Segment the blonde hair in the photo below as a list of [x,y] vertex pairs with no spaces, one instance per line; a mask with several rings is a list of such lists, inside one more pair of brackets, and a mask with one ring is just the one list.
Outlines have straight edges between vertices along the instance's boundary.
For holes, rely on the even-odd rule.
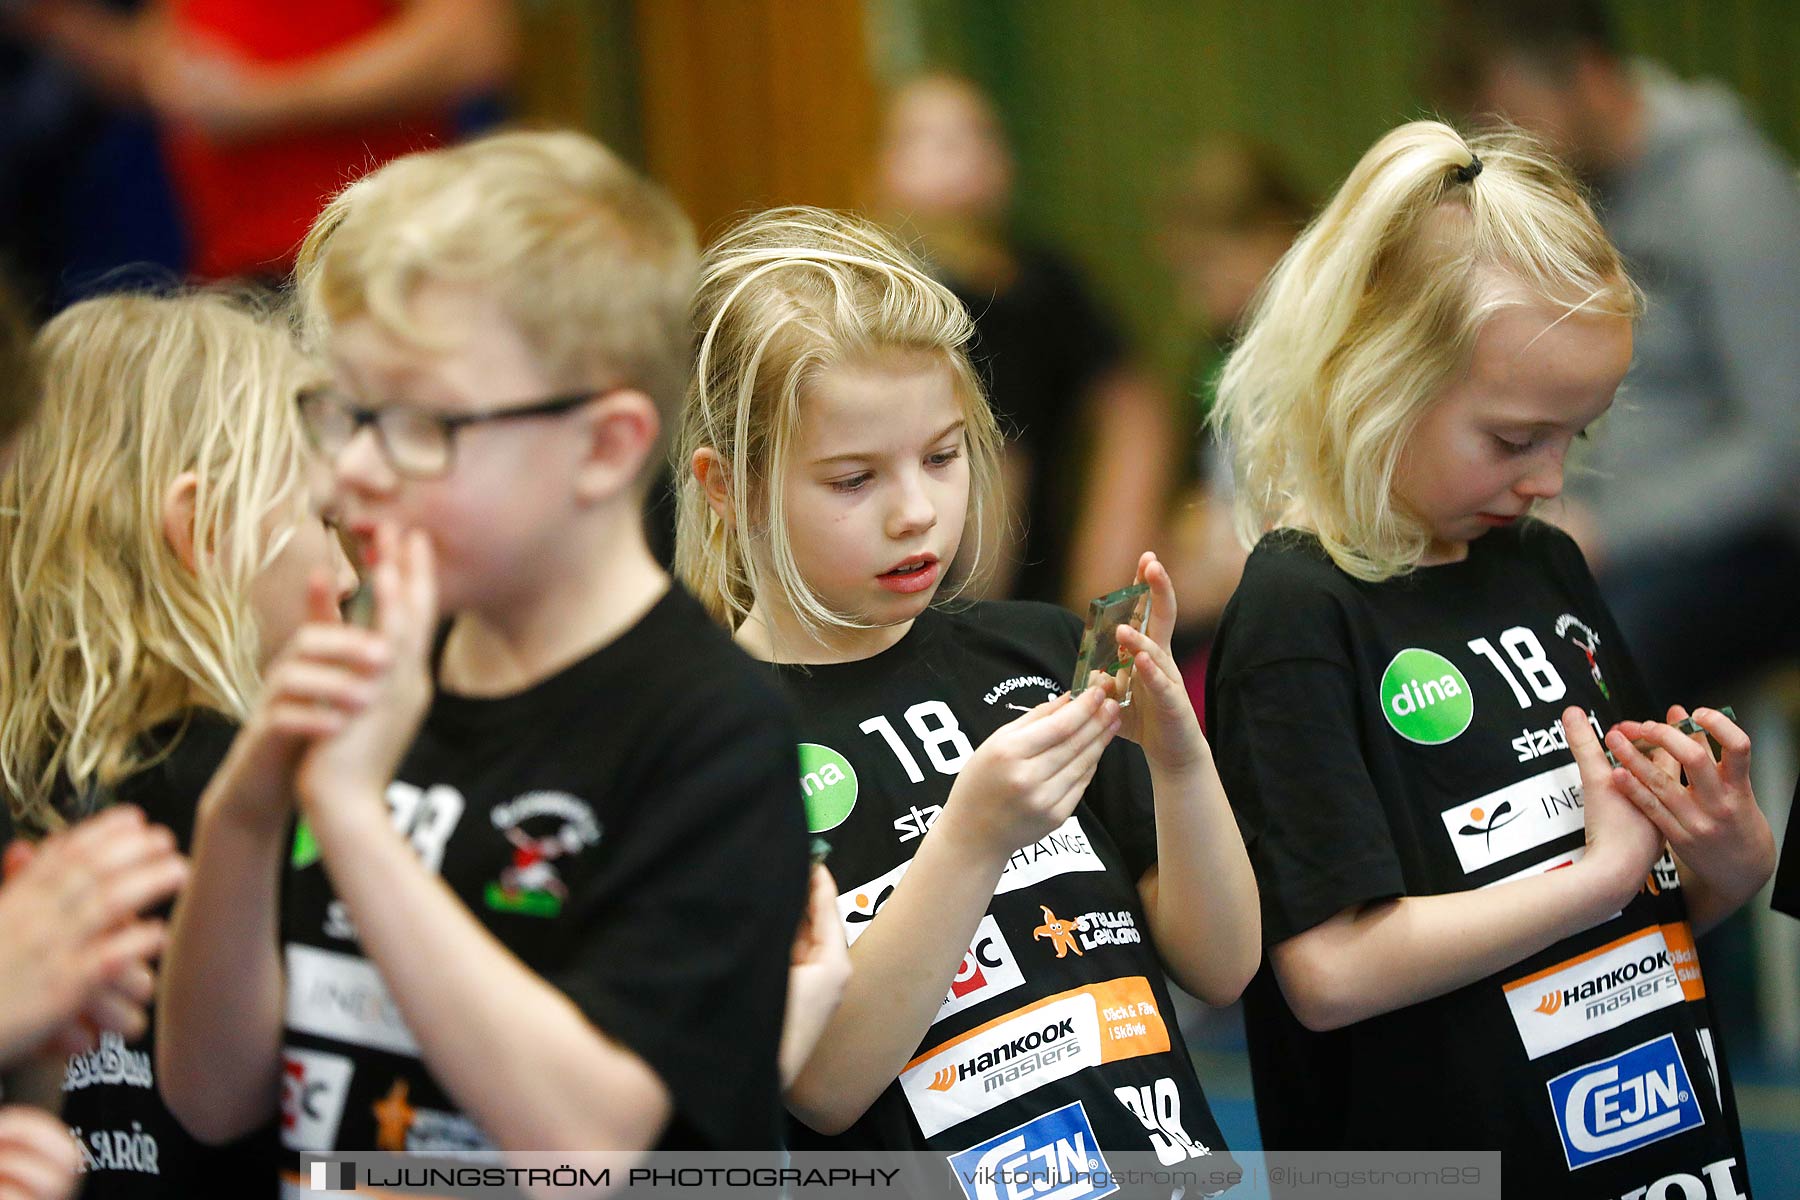
[[1541,145],[1513,129],[1466,138],[1439,121],[1417,121],[1389,132],[1369,150],[1266,282],[1240,344],[1226,362],[1214,417],[1231,446],[1236,476],[1238,530],[1248,544],[1276,524],[1303,520],[1342,571],[1362,580],[1379,580],[1413,570],[1429,545],[1429,532],[1392,494],[1397,468],[1412,430],[1468,362],[1484,320],[1508,305],[1543,303],[1574,312],[1636,317],[1640,298],[1576,181]]
[[[811,630],[863,627],[852,616],[832,611],[800,574],[787,531],[782,489],[805,390],[822,370],[841,363],[866,363],[896,351],[930,353],[948,368],[962,405],[970,478],[969,527],[976,529],[974,552],[958,566],[966,583],[983,553],[980,530],[1002,502],[998,488],[1001,435],[967,354],[974,324],[963,305],[884,230],[861,217],[797,206],[750,216],[707,252],[693,309],[700,340],[674,461],[679,491],[675,570],[717,620],[734,630],[746,618],[756,597],[772,587]],[[721,458],[730,487],[731,521],[715,514],[689,466],[695,450],[710,446]],[[754,550],[756,539],[765,539],[774,579],[763,579]]]
[[323,344],[332,324],[365,315],[402,343],[439,351],[445,343],[411,318],[410,300],[425,281],[472,284],[494,298],[559,388],[630,386],[645,390],[672,428],[689,369],[691,349],[687,318],[699,253],[692,225],[667,193],[638,174],[596,141],[576,132],[512,132],[397,158],[344,189],[323,210],[298,251],[296,277],[305,326],[315,343]]
[[[75,304],[44,327],[34,346],[45,392],[37,419],[23,435],[15,468],[0,485],[0,625],[8,630],[0,660],[0,775],[21,826],[41,831],[57,827],[56,797],[107,789],[145,764],[138,735],[197,702],[243,720],[257,688],[259,639],[248,597],[252,578],[277,554],[306,506],[306,453],[294,397],[320,379],[283,324],[219,293],[166,297],[122,294]],[[188,470],[196,474],[194,544],[198,565],[190,572],[164,538],[163,511],[169,486]]]

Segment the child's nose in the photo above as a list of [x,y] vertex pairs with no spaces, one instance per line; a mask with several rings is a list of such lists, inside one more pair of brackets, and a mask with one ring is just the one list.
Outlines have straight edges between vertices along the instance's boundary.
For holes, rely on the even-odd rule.
[[339,484],[368,492],[385,492],[394,486],[396,477],[379,443],[379,435],[371,425],[358,430],[338,452],[334,462],[334,468]]
[[890,517],[890,529],[894,536],[914,535],[934,527],[937,519],[936,506],[923,487],[921,480],[914,478],[903,481]]

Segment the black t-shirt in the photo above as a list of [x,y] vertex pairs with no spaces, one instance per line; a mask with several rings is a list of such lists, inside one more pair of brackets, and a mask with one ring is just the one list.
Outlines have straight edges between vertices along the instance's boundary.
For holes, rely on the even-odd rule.
[[1800,919],[1800,825],[1795,822],[1794,814],[1800,811],[1800,784],[1797,784],[1793,804],[1790,808],[1788,831],[1785,835],[1779,863],[1774,882],[1771,902],[1773,908]]
[[[1168,994],[1139,898],[1137,881],[1156,861],[1155,818],[1147,766],[1135,745],[1109,746],[1086,796],[1062,828],[1012,855],[936,1019],[921,1039],[915,1059],[848,1131],[825,1138],[796,1123],[790,1137],[796,1149],[938,1150],[972,1162],[1007,1135],[1024,1136],[1031,1149],[1056,1146],[1156,1152],[1171,1165],[1206,1156],[1209,1170],[1230,1161],[1169,1009]],[[1080,622],[1068,612],[1042,604],[997,602],[923,613],[895,646],[869,659],[840,664],[776,667],[801,713],[801,764],[810,828],[829,841],[846,935],[854,942],[891,894],[945,803],[961,765],[993,731],[1066,689],[1078,650]]]
[[[763,1150],[779,1145],[781,1114],[776,1060],[791,945],[806,899],[807,846],[795,777],[794,731],[790,709],[761,671],[677,584],[617,640],[522,692],[489,700],[438,693],[387,797],[396,825],[489,931],[534,971],[565,993],[598,1029],[642,1058],[670,1090],[674,1113],[657,1149]],[[362,956],[347,909],[335,899],[313,839],[301,826],[284,880],[282,922],[287,990],[282,1131],[291,1169],[303,1150],[405,1149],[419,1151],[492,1148],[431,1075],[375,964]]]
[[[1283,530],[1262,539],[1224,616],[1207,678],[1212,747],[1260,881],[1265,945],[1274,946],[1351,907],[1392,897],[1469,891],[1570,864],[1585,848],[1579,774],[1556,720],[1565,706],[1581,705],[1599,728],[1652,714],[1637,672],[1574,544],[1555,528],[1530,520],[1473,541],[1467,559],[1371,585],[1338,571],[1311,536]],[[1742,1195],[1749,1191],[1738,1120],[1673,861],[1666,854],[1622,913],[1474,984],[1330,1033],[1310,1033],[1293,1016],[1266,960],[1245,998],[1258,1116],[1268,1149],[1501,1149],[1507,1195],[1617,1198],[1669,1176],[1725,1172]]]
[[1074,531],[1082,456],[1082,396],[1101,376],[1119,367],[1126,355],[1122,337],[1071,264],[1049,251],[1024,246],[1015,250],[1016,273],[1003,291],[980,291],[952,278],[945,283],[970,310],[978,331],[971,353],[1002,429],[1030,457],[1032,468],[1026,503],[1024,557],[1013,589],[1016,597],[1060,602],[1068,545]]
[[[89,1198],[187,1198],[216,1188],[220,1180],[230,1180],[233,1195],[275,1195],[278,1148],[274,1123],[223,1148],[203,1145],[187,1134],[166,1107],[155,1082],[154,1025],[139,1041],[128,1044],[116,1034],[104,1034],[95,1051],[70,1057],[64,1070],[62,1115],[81,1148],[86,1183],[82,1195]],[[150,821],[171,828],[184,855],[190,848],[197,801],[225,754],[237,729],[221,715],[205,710],[194,710],[146,735],[146,752],[159,756],[116,788],[109,800],[140,806]]]

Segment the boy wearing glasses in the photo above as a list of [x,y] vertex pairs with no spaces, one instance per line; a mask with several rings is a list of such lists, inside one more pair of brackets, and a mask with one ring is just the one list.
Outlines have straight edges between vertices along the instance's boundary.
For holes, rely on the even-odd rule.
[[336,472],[338,519],[376,596],[372,629],[336,624],[327,599],[269,672],[260,708],[200,805],[193,882],[175,915],[158,1052],[171,1109],[201,1138],[222,1139],[267,1118],[279,1095],[290,1188],[301,1151],[763,1149],[779,1144],[777,1058],[791,943],[806,899],[806,849],[790,717],[754,667],[655,563],[644,542],[639,501],[689,369],[687,310],[697,256],[691,227],[670,200],[590,140],[571,133],[516,133],[396,160],[347,189],[325,210],[301,250],[298,279],[307,325],[331,360],[337,385],[302,397],[304,424]]

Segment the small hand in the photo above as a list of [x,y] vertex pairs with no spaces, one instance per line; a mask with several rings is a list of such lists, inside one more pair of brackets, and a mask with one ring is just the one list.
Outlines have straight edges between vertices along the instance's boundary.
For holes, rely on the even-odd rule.
[[1622,907],[1637,890],[1664,848],[1663,836],[1627,795],[1603,751],[1584,710],[1572,706],[1563,712],[1561,720],[1566,739],[1580,771],[1587,853],[1579,865],[1585,875],[1600,872],[1605,882],[1608,907]]
[[149,965],[162,950],[166,935],[163,923],[139,914],[170,900],[187,879],[187,864],[176,851],[174,836],[165,828],[147,824],[140,809],[123,805],[110,808],[30,848],[17,843],[6,852],[8,879],[0,891],[0,1052],[11,1057],[46,1046],[65,1051],[86,1050],[101,1030],[136,1038],[145,1028],[144,1009],[152,984]]
[[[1175,591],[1169,573],[1152,551],[1141,556],[1136,579],[1151,586],[1151,611],[1143,633],[1123,624],[1115,631],[1119,645],[1133,656],[1132,702],[1121,710],[1120,735],[1138,743],[1153,765],[1176,771],[1191,769],[1207,761],[1210,753],[1180,672],[1167,646],[1174,631],[1177,612]],[[1112,697],[1120,691],[1116,677],[1104,674],[1096,681]]]
[[[1703,734],[1685,735],[1672,726],[1689,715],[1680,705],[1668,709],[1668,723],[1624,721],[1608,734],[1607,743],[1622,765],[1612,771],[1615,784],[1659,830],[1678,859],[1734,907],[1753,896],[1774,870],[1776,850],[1772,832],[1759,808],[1748,776],[1751,748],[1750,736],[1723,714],[1708,708],[1696,709],[1692,718],[1722,746],[1722,759],[1715,761]],[[1657,749],[1648,757],[1632,744],[1641,738],[1656,743]]]
[[343,688],[365,700],[357,712],[343,716],[335,731],[312,740],[300,759],[295,786],[303,811],[342,797],[382,795],[415,735],[433,691],[428,658],[437,617],[436,576],[430,545],[424,534],[414,530],[403,537],[397,528],[385,523],[378,528],[367,568],[375,599],[375,627],[367,631],[343,625],[344,635],[386,665],[362,678],[336,667]]
[[1095,687],[1075,696],[1065,694],[1040,705],[991,734],[964,765],[930,836],[965,838],[990,853],[1009,854],[1046,836],[1067,820],[1090,784],[1101,754],[1119,727],[1119,706]]
[[811,868],[808,906],[796,934],[791,955],[787,999],[779,1052],[782,1084],[784,1088],[799,1074],[835,1012],[851,975],[851,963],[837,909],[837,887],[829,871],[819,863]]
[[67,1126],[50,1114],[22,1105],[11,1105],[0,1110],[0,1196],[22,1200],[67,1200],[74,1192],[81,1163],[80,1152]]

